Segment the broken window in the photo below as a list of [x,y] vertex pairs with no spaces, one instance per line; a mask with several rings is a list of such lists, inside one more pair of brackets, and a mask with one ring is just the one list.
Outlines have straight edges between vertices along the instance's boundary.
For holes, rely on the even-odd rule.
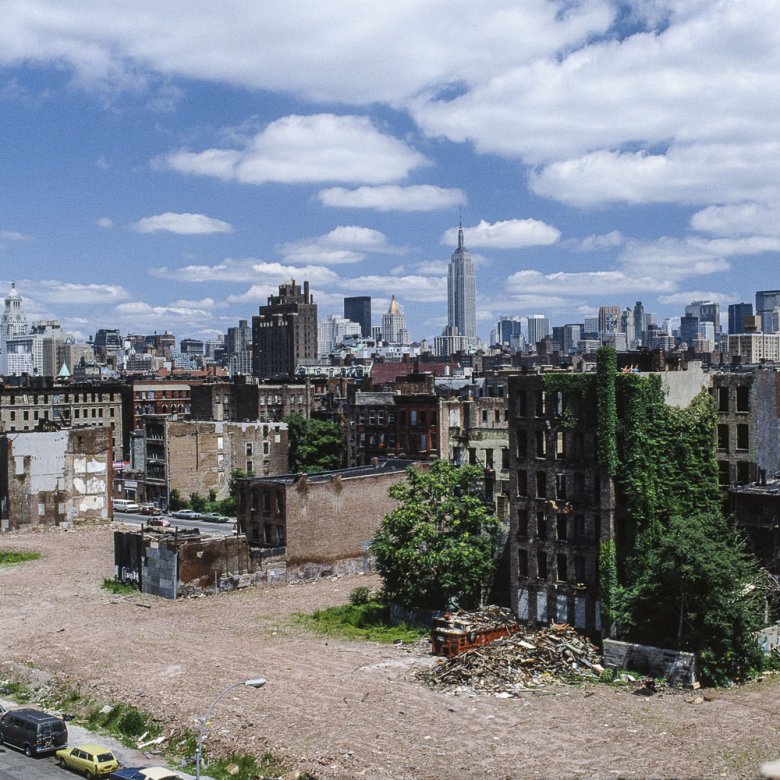
[[750,407],[749,396],[750,388],[745,385],[736,387],[736,408],[737,412],[750,412]]
[[536,431],[536,458],[544,458],[546,455],[546,436],[545,431]]
[[729,388],[721,386],[722,387],[718,387],[718,412],[729,412]]
[[582,540],[586,536],[586,521],[584,515],[575,515],[574,519],[575,531],[575,536]]
[[556,522],[557,538],[560,541],[567,541],[568,537],[568,519],[566,515],[559,514],[556,518]]
[[477,459],[476,448],[472,448],[474,447],[468,449],[469,455],[469,465],[477,465]]
[[565,554],[558,554],[556,564],[557,562],[557,581],[567,581],[567,569],[568,559]]
[[501,467],[503,471],[509,468],[509,448],[502,448],[501,453]]
[[717,449],[727,452],[729,451],[729,426],[726,424],[719,424],[717,427]]
[[528,552],[524,549],[520,549],[518,552],[518,576],[523,577],[528,577]]
[[538,579],[546,580],[547,576],[547,558],[546,553],[542,552],[537,552],[537,575]]
[[528,511],[523,509],[519,509],[517,513],[518,519],[518,537],[523,538],[527,538],[528,534]]
[[526,496],[528,493],[528,485],[527,472],[522,470],[517,472],[517,492],[518,496]]
[[730,483],[730,470],[728,461],[718,461],[718,482],[720,486],[728,486]]
[[748,483],[753,481],[752,469],[750,463],[745,461],[739,461],[737,464],[737,483]]
[[524,460],[527,456],[527,435],[525,431],[517,431],[517,456],[518,460]]
[[749,426],[746,424],[737,424],[737,444],[736,446],[737,450],[749,450]]
[[538,418],[544,415],[545,399],[543,390],[536,393],[535,404],[535,413]]
[[546,497],[547,492],[546,481],[546,472],[537,472],[536,477],[536,493],[537,497]]
[[494,466],[494,451],[491,449],[487,449],[485,452],[485,468],[493,470]]
[[248,456],[252,456],[253,454],[253,443],[251,442],[246,442],[245,446],[246,450],[246,455]]
[[544,512],[537,512],[537,538],[542,541],[546,541],[547,537],[547,523],[546,516]]
[[556,458],[560,460],[565,458],[564,435],[565,434],[561,431],[556,432]]
[[524,390],[517,393],[517,417],[527,417],[527,394]]
[[574,562],[575,566],[575,582],[578,584],[586,584],[586,562],[584,556],[575,556]]

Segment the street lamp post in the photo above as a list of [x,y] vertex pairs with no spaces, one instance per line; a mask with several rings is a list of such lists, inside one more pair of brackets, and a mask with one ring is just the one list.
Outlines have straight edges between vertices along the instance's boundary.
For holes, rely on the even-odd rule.
[[221,692],[212,703],[205,715],[202,719],[200,729],[196,752],[196,780],[201,780],[200,768],[202,753],[202,745],[205,734],[206,727],[212,712],[217,703],[229,692],[238,687],[245,686],[257,689],[263,687],[267,682],[265,678],[259,677],[235,683],[230,685]]

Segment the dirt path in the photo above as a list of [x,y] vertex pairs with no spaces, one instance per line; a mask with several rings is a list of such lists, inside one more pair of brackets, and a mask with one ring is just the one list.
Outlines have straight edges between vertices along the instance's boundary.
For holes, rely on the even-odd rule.
[[100,699],[129,701],[169,723],[193,726],[213,698],[229,683],[257,675],[266,676],[269,685],[259,691],[238,689],[219,704],[208,739],[213,747],[271,751],[294,766],[322,778],[452,779],[457,778],[756,778],[760,762],[780,757],[780,678],[729,691],[708,691],[700,702],[688,691],[645,697],[607,686],[557,687],[516,699],[457,697],[426,689],[412,680],[413,669],[430,660],[400,647],[361,642],[336,641],[303,631],[289,619],[293,613],[346,602],[350,590],[360,584],[374,584],[370,578],[356,577],[243,591],[174,603],[148,596],[112,596],[99,587],[105,577],[113,576],[113,542],[110,528],[3,535],[0,544],[4,549],[28,549],[44,553],[40,560],[0,570],[0,671],[23,664],[50,672]]

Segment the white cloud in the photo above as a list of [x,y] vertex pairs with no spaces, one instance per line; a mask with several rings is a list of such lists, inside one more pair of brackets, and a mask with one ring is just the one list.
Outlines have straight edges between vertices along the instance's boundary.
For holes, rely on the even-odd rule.
[[179,172],[212,176],[225,180],[234,180],[249,184],[280,183],[336,182],[378,184],[404,179],[411,171],[428,163],[424,156],[406,144],[378,130],[367,116],[320,114],[308,116],[290,115],[272,122],[243,149],[210,149],[200,152],[180,151],[169,155],[164,162],[168,167]]
[[102,217],[97,220],[96,224],[100,227],[105,229],[109,229],[113,227],[114,223],[110,218],[106,217]]
[[624,239],[620,231],[614,230],[608,233],[598,235],[594,234],[582,240],[579,244],[579,250],[588,252],[618,247],[624,243]]
[[189,265],[174,269],[165,267],[154,270],[153,275],[178,281],[195,283],[214,282],[257,282],[271,278],[278,287],[278,283],[292,278],[310,281],[314,284],[327,284],[333,282],[339,278],[332,270],[318,266],[295,266],[249,259],[239,260],[228,259],[213,265]]
[[659,296],[659,302],[667,305],[671,305],[683,307],[696,300],[700,300],[717,302],[724,306],[737,301],[736,297],[720,292],[716,292],[696,290],[690,291],[679,291],[672,294]]
[[459,189],[447,189],[431,185],[413,185],[407,186],[389,185],[370,187],[366,186],[351,190],[341,187],[335,187],[320,191],[317,196],[318,200],[326,206],[346,208],[365,208],[386,211],[420,212],[441,209],[447,209],[466,204],[466,195]]
[[216,302],[213,298],[207,297],[202,299],[196,300],[180,299],[172,302],[170,306],[174,308],[190,308],[204,310],[211,310],[218,306]]
[[188,306],[153,306],[145,302],[137,301],[118,305],[115,309],[116,314],[134,323],[137,328],[137,323],[164,322],[176,321],[185,324],[196,323],[201,324],[199,320],[209,318],[211,313],[204,309],[192,308]]
[[384,234],[374,229],[357,226],[341,226],[320,237],[299,240],[280,245],[278,249],[287,261],[295,263],[301,262],[326,265],[352,263],[363,260],[368,253],[397,254],[400,250],[388,245]]
[[178,213],[166,212],[161,214],[142,218],[132,226],[138,233],[150,233],[164,231],[184,235],[204,235],[218,233],[229,233],[233,231],[233,226],[222,220],[211,218],[203,214],[191,213]]
[[672,280],[660,278],[654,275],[630,275],[620,271],[593,271],[572,273],[560,272],[545,274],[539,271],[530,269],[516,272],[507,278],[505,288],[509,293],[524,296],[551,296],[574,296],[578,298],[596,296],[613,296],[643,292],[675,291],[676,285]]
[[129,295],[123,287],[117,285],[95,284],[84,284],[64,282],[57,280],[42,280],[35,282],[36,294],[41,299],[50,303],[65,304],[87,304],[98,305],[110,303],[126,299]]
[[[491,223],[481,220],[477,226],[463,228],[465,247],[488,247],[496,249],[509,249],[552,244],[556,243],[560,237],[560,231],[556,228],[536,219],[513,219]],[[441,240],[441,244],[452,245],[457,245],[458,228],[453,228],[444,232]]]
[[2,229],[0,229],[0,243],[5,242],[22,242],[31,240],[30,237],[17,231]]
[[752,202],[724,206],[710,206],[694,214],[691,219],[691,227],[695,230],[722,236],[780,236],[780,205],[776,204],[769,205]]
[[366,275],[343,280],[340,285],[341,289],[354,293],[360,292],[385,294],[389,292],[410,301],[443,302],[447,300],[447,287],[446,278],[416,275],[398,276]]

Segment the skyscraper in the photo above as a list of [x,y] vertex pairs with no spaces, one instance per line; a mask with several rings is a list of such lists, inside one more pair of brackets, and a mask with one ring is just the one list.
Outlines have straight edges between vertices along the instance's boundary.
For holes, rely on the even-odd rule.
[[293,375],[297,364],[303,360],[317,358],[317,306],[309,292],[309,282],[305,280],[303,289],[292,280],[279,286],[279,296],[268,296],[268,305],[259,307],[259,315],[252,318],[253,375],[260,378],[269,378]]
[[361,325],[361,337],[368,338],[371,334],[371,296],[354,296],[344,298],[344,318]]
[[536,351],[537,343],[550,335],[550,320],[544,315],[539,314],[537,315],[530,315],[527,319],[528,343],[529,349]]
[[382,337],[384,341],[394,344],[409,344],[409,337],[406,325],[406,319],[394,295],[393,296],[387,313],[383,315],[382,324]]
[[755,313],[761,317],[762,321],[762,328],[765,333],[772,333],[772,317],[775,307],[780,306],[780,290],[756,291],[756,300]]
[[753,303],[745,302],[733,304],[728,306],[728,331],[729,335],[741,334],[745,332],[745,318],[753,315]]
[[451,256],[448,272],[448,325],[454,334],[466,337],[472,343],[476,343],[476,298],[475,279],[471,255],[464,246],[463,230],[461,225],[458,232],[458,246]]

